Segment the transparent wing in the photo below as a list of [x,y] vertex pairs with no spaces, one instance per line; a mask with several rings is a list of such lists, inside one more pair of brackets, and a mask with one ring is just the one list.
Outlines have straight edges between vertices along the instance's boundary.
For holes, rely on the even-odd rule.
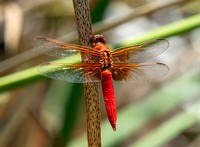
[[35,48],[42,51],[44,53],[50,56],[56,57],[59,58],[64,58],[73,55],[80,55],[80,53],[87,54],[86,58],[85,59],[86,61],[90,60],[91,61],[96,60],[94,61],[99,61],[101,53],[100,52],[100,51],[89,47],[77,45],[65,43],[55,40],[48,38],[42,37],[38,37],[34,39],[32,43]]
[[169,72],[169,70],[168,66],[162,63],[131,63],[121,62],[123,63],[114,62],[113,64],[113,68],[111,68],[112,76],[115,81],[127,82],[132,83],[140,83],[148,81],[161,77],[165,75]]
[[111,51],[112,59],[114,61],[120,61],[131,62],[138,63],[147,61],[149,59],[157,56],[164,52],[169,46],[169,42],[167,40],[163,39],[158,39],[150,41],[144,43],[132,46],[124,47],[116,49]]
[[40,65],[39,65],[37,69],[38,72],[43,75],[50,78],[59,80],[63,80],[74,83],[84,83],[93,82],[97,82],[101,81],[101,64],[99,63],[80,63],[76,64],[60,63],[44,63]]

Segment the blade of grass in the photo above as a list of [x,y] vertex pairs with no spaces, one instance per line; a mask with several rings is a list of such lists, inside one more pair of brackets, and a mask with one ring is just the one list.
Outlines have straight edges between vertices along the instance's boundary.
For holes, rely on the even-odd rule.
[[38,73],[37,72],[37,67],[34,67],[21,71],[5,76],[0,78],[0,93],[6,91],[11,90],[11,89],[20,87],[24,85],[28,85],[28,84],[32,83],[46,79],[47,79],[46,77],[42,76]]
[[[80,84],[68,83],[64,81],[53,80],[51,81],[51,85],[48,89],[48,92],[45,99],[46,99],[45,104],[43,108],[43,112],[49,114],[51,114],[48,118],[54,118],[53,121],[47,120],[49,124],[45,124],[48,126],[52,126],[50,127],[54,130],[59,130],[59,132],[54,135],[52,146],[57,146],[61,147],[66,146],[66,145],[73,133],[72,131],[76,123],[77,115],[78,108],[76,107],[80,106],[80,102],[81,102],[85,101],[80,99],[83,97],[83,84]],[[52,116],[54,117],[50,117],[50,116]]]
[[[162,146],[174,138],[182,132],[190,127],[196,123],[197,121],[198,120],[196,115],[192,113],[188,112],[181,112],[166,122],[155,129],[154,130],[132,144],[129,146],[134,147],[148,147],[146,146],[154,147],[158,147]],[[196,106],[196,111],[199,111],[200,104],[198,103]]]
[[173,23],[171,23],[153,30],[151,30],[140,35],[136,37],[130,38],[129,39],[124,41],[121,43],[114,46],[126,46],[134,44],[136,44],[150,40],[156,39],[159,38],[166,38],[172,36],[178,35],[183,33],[188,32],[195,28],[200,27],[200,14],[197,14],[182,20],[177,21]]
[[[67,142],[68,143],[73,131],[77,117],[78,108],[76,107],[80,106],[77,104],[80,104],[81,97],[83,93],[83,85],[81,84],[73,84],[72,91],[70,93],[69,99],[67,103],[66,104],[65,108],[64,123],[60,133],[60,137],[64,145],[62,146],[66,146]],[[78,91],[80,92],[77,92]]]

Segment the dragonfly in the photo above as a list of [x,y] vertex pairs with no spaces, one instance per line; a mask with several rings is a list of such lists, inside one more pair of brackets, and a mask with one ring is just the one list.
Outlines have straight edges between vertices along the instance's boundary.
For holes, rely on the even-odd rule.
[[[34,39],[33,44],[36,49],[43,50],[45,49],[45,54],[55,57],[64,59],[58,62],[50,62],[44,63],[38,66],[37,71],[41,74],[52,79],[63,80],[74,83],[101,82],[102,90],[108,119],[114,131],[116,130],[116,124],[117,118],[116,107],[113,84],[113,80],[119,82],[137,83],[141,83],[164,76],[169,72],[169,67],[165,64],[161,63],[149,62],[148,60],[161,54],[168,48],[169,44],[168,40],[162,39],[157,39],[153,40],[143,43],[135,45],[124,47],[118,48],[111,51],[106,45],[106,38],[102,35],[95,35],[90,39],[91,47],[65,43],[53,39],[42,37],[38,37]],[[84,55],[82,62],[76,63],[69,63],[67,60],[70,56],[75,55],[79,55]]]

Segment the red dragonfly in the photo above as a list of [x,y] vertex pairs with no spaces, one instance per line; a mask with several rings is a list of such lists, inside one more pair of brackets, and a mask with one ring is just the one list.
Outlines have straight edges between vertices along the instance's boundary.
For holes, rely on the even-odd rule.
[[83,59],[82,63],[66,63],[65,59],[61,63],[59,62],[44,63],[38,66],[38,72],[43,75],[53,79],[64,80],[69,82],[78,83],[97,82],[101,82],[105,105],[109,121],[114,131],[116,130],[116,107],[112,79],[115,81],[137,83],[148,81],[166,75],[169,71],[168,66],[162,63],[151,63],[146,61],[149,59],[155,57],[161,54],[168,48],[169,44],[168,40],[162,39],[158,39],[146,42],[141,44],[125,47],[118,48],[114,50],[110,51],[108,47],[105,45],[106,41],[103,35],[96,35],[91,38],[91,43],[92,47],[83,46],[65,43],[55,40],[49,38],[39,37],[35,39],[33,43],[35,47],[41,50],[46,50],[45,53],[51,56],[62,58],[77,54],[86,54],[85,59]]

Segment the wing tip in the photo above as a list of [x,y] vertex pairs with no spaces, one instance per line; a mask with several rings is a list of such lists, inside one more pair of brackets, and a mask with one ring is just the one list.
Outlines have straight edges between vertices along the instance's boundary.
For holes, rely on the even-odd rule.
[[163,72],[164,74],[159,77],[159,78],[164,76],[168,74],[170,71],[170,70],[169,66],[163,63],[155,63],[162,66],[163,67],[165,67],[165,72]]
[[155,40],[164,41],[167,45],[167,49],[170,45],[170,44],[168,40],[163,38],[160,38]]
[[47,38],[48,37],[38,36],[36,37],[32,40],[32,46],[38,48],[39,48],[41,44],[40,44],[38,40],[43,40],[41,39],[46,40]]

